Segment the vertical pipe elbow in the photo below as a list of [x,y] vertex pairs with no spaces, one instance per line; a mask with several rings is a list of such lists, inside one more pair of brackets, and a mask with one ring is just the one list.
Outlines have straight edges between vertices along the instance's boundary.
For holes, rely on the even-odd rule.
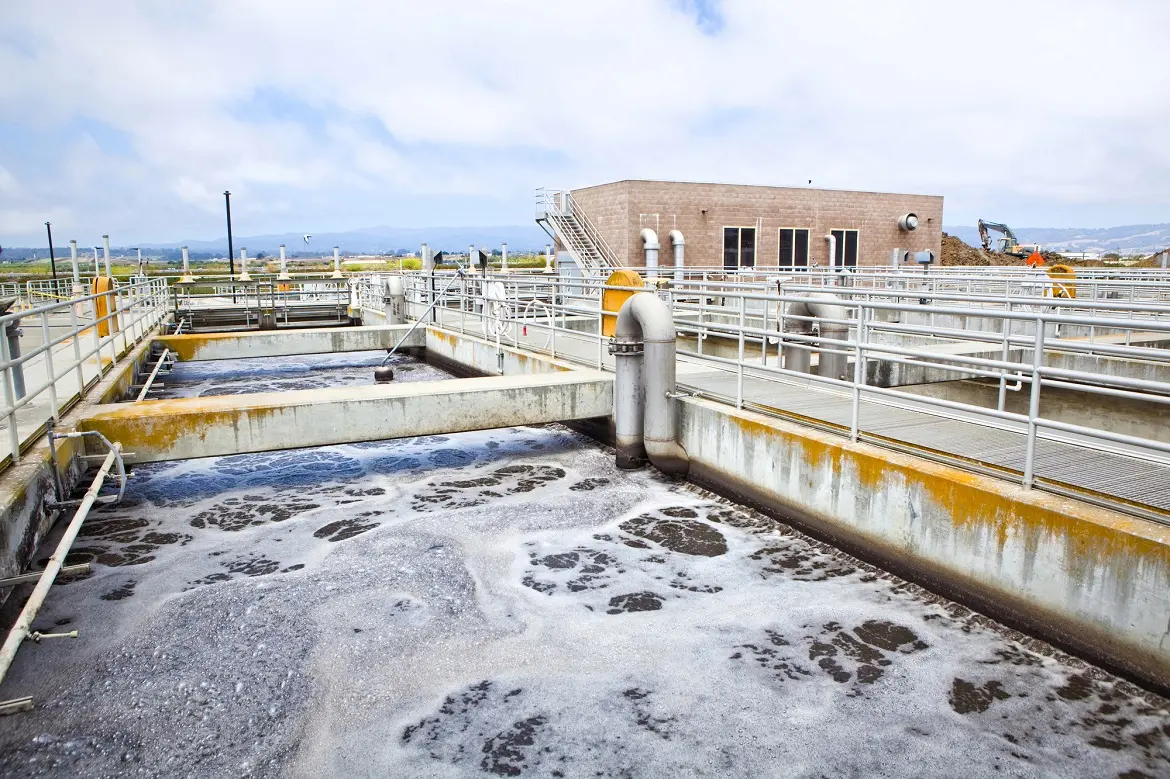
[[644,260],[644,266],[647,270],[648,276],[653,277],[657,277],[658,257],[660,246],[656,233],[652,229],[644,228],[641,232],[641,238],[643,242]]
[[683,234],[679,230],[673,229],[668,235],[673,248],[674,260],[674,280],[681,283],[684,279],[685,253],[685,242]]
[[[651,293],[637,293],[624,304],[618,313],[615,336],[618,343],[644,343],[642,356],[624,355],[617,359],[624,361],[641,361],[641,388],[626,386],[639,375],[633,370],[620,369],[615,391],[620,397],[632,399],[629,403],[615,404],[615,430],[641,437],[646,454],[653,465],[663,472],[672,475],[685,475],[689,469],[689,458],[685,450],[678,442],[678,407],[674,398],[676,371],[676,335],[671,312],[664,302]],[[643,412],[642,424],[639,429],[633,406],[641,405]],[[641,404],[634,400],[640,390]],[[626,441],[627,447],[634,442]]]

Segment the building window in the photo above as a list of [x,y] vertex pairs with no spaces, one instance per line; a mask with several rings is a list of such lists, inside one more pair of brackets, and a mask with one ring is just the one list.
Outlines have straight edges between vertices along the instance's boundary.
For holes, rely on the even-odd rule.
[[858,230],[832,230],[831,234],[835,239],[835,256],[832,264],[837,267],[856,267],[858,263]]
[[725,269],[733,269],[741,267],[754,267],[756,239],[756,229],[752,227],[724,227],[724,253],[723,262]]
[[809,257],[809,229],[779,228],[778,266],[785,267],[807,268]]

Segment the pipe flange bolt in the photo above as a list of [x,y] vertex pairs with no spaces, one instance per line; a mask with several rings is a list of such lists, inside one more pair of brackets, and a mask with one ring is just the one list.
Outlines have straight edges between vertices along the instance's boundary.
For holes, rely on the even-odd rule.
[[643,353],[644,347],[643,342],[625,342],[611,341],[609,348],[609,354],[617,356],[623,356],[638,355]]

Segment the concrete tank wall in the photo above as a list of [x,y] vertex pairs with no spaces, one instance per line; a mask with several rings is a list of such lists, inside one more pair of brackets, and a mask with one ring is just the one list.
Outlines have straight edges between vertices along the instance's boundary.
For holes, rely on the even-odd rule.
[[808,530],[892,570],[1106,664],[1164,687],[1170,680],[1170,528],[909,456],[707,401],[682,400],[682,443],[691,458],[691,476],[707,486],[783,515]]

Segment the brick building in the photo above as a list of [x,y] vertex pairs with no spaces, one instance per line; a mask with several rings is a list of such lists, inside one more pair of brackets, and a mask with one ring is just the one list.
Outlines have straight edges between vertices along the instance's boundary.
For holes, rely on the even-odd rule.
[[[679,230],[685,239],[685,264],[689,267],[741,267],[829,265],[829,245],[835,246],[836,264],[850,266],[889,265],[892,249],[941,251],[943,197],[805,188],[628,180],[571,191],[575,210],[582,211],[621,261],[629,267],[644,266],[642,228],[654,229],[661,245],[660,267],[673,265],[669,232]],[[917,215],[917,228],[908,231],[899,221],[908,213]]]

